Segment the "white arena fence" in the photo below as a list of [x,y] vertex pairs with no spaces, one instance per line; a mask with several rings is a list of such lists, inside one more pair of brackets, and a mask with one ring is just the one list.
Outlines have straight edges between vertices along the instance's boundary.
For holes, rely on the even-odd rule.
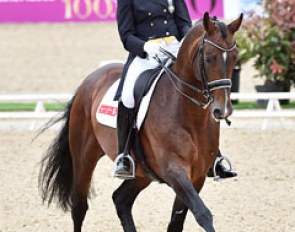
[[288,99],[295,99],[295,92],[270,92],[268,93],[231,93],[231,100],[256,100],[260,99],[267,100],[269,101],[265,110],[235,110],[231,117],[244,118],[265,118],[262,124],[262,130],[266,130],[268,122],[268,118],[279,118],[282,126],[284,129],[284,118],[295,118],[295,109],[289,110],[282,110],[279,100]]
[[[266,109],[258,110],[235,110],[231,117],[236,118],[264,118],[262,129],[266,129],[269,118],[276,118],[280,119],[282,126],[284,126],[284,118],[295,118],[295,109],[285,110],[282,109],[279,102],[280,99],[295,99],[295,93],[291,92],[290,93],[282,92],[278,92],[274,93],[231,93],[231,100],[251,100],[264,99],[268,100],[268,103]],[[46,112],[44,105],[46,103],[54,102],[65,103],[69,101],[72,98],[73,94],[68,94],[22,94],[0,95],[0,102],[24,102],[37,103],[34,111],[30,112],[0,112],[0,119],[31,119],[35,120],[40,119],[49,119],[59,114],[61,112]]]
[[0,102],[18,102],[18,103],[22,102],[23,103],[28,102],[33,103],[37,103],[35,108],[33,112],[0,112],[0,119],[46,119],[51,118],[59,113],[57,112],[46,112],[44,105],[46,103],[54,102],[57,103],[66,103],[72,98],[73,94],[14,94],[12,95],[0,95]]

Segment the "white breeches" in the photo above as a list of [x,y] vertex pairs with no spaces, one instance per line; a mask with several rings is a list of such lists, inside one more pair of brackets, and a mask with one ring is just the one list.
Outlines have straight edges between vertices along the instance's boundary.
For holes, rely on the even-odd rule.
[[[135,57],[131,64],[130,65],[126,74],[126,75],[122,92],[122,101],[125,107],[130,108],[134,108],[135,103],[134,102],[134,96],[133,91],[135,83],[137,79],[141,73],[148,69],[152,69],[157,68],[158,64],[156,60],[152,58],[149,58],[143,59],[139,57]],[[175,55],[176,57],[179,49],[180,44],[181,43],[176,40],[172,41],[168,46],[165,41],[160,42],[161,46],[161,47]],[[166,56],[161,53],[158,55],[160,59],[164,59],[167,58]]]

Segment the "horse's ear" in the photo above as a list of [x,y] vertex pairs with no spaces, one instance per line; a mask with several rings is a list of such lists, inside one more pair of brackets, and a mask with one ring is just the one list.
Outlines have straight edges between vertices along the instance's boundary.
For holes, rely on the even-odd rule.
[[214,32],[215,28],[215,26],[211,19],[210,20],[209,13],[207,12],[204,14],[203,21],[204,28],[208,34],[212,34]]
[[228,25],[228,27],[229,31],[233,34],[238,30],[241,25],[243,18],[243,14],[241,14],[238,19],[235,20]]

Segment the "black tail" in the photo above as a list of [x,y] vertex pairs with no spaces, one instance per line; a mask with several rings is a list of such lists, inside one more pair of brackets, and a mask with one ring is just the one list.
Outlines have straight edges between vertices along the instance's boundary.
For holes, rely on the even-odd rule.
[[64,211],[68,210],[71,206],[71,197],[72,187],[73,171],[71,154],[69,146],[69,127],[70,113],[75,96],[71,101],[69,102],[63,115],[59,118],[55,120],[50,122],[47,127],[43,131],[61,120],[65,120],[64,124],[59,134],[55,139],[51,145],[41,161],[41,167],[39,175],[39,188],[41,192],[42,196],[43,202],[48,201],[49,206],[53,200],[56,199],[59,205]]

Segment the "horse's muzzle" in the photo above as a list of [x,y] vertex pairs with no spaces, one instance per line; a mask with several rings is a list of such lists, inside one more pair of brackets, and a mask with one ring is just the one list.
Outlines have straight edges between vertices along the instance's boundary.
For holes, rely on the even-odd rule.
[[216,121],[220,121],[220,120],[228,118],[232,113],[232,108],[230,107],[225,108],[224,110],[222,110],[218,108],[214,109],[213,113],[213,117]]

